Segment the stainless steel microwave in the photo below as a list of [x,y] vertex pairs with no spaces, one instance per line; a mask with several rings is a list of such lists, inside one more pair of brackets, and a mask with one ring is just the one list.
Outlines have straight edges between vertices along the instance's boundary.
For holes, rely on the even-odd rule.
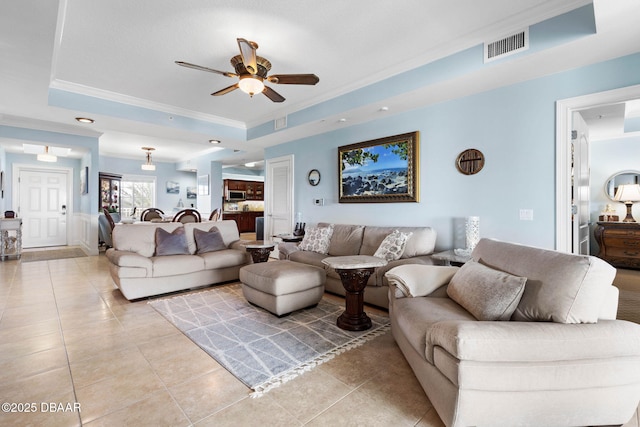
[[246,200],[246,193],[245,191],[237,190],[228,190],[227,199],[229,201],[242,201]]

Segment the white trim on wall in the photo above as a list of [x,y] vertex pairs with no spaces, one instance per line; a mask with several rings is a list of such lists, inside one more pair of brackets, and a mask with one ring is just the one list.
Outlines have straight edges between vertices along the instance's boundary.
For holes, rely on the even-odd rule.
[[613,90],[560,100],[556,101],[556,250],[570,253],[572,249],[571,216],[571,118],[573,112],[602,105],[617,103],[640,98],[640,84]]

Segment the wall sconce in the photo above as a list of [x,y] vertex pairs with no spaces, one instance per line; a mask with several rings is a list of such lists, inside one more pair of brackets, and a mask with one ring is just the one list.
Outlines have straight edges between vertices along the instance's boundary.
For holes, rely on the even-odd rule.
[[634,202],[640,201],[640,184],[623,184],[618,187],[613,200],[619,201],[625,204],[627,209],[627,213],[625,218],[624,218],[623,222],[636,222],[632,215],[632,207]]
[[154,171],[156,170],[156,166],[152,163],[151,152],[155,150],[155,148],[151,147],[142,147],[142,149],[146,151],[146,163],[145,163],[141,165],[141,169],[147,171]]

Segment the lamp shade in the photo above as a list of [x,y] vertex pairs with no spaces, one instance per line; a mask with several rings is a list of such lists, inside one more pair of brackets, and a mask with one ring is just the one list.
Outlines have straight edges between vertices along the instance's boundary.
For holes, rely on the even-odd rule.
[[261,80],[253,76],[240,77],[241,78],[238,84],[240,89],[251,96],[257,93],[261,93],[264,89],[264,84]]
[[635,202],[640,201],[640,184],[624,184],[618,186],[617,190],[614,196],[614,200],[622,202]]

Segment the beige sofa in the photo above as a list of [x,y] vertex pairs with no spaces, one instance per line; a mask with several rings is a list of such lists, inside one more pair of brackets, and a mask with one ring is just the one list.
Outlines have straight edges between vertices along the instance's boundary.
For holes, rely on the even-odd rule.
[[[454,267],[397,268],[387,273],[390,283],[390,314],[393,336],[444,423],[448,426],[567,426],[620,425],[632,418],[640,399],[640,325],[615,319],[618,293],[611,284],[616,270],[599,258],[568,254],[491,240],[482,239],[474,251],[471,258],[478,263],[467,263],[448,280],[443,272]],[[489,285],[485,293],[488,299],[500,294],[502,281],[485,281],[485,277],[506,276],[504,272],[525,278],[522,282],[523,293],[514,299],[505,299],[515,310],[509,321],[479,321],[450,295],[473,311],[482,305],[482,295],[474,290]],[[470,290],[463,295],[452,292],[452,287],[459,287],[476,267],[484,273],[472,278]]]
[[[429,227],[389,227],[356,225],[335,224],[327,255],[309,251],[302,251],[298,249],[298,243],[287,242],[278,244],[279,259],[285,259],[326,269],[325,291],[345,296],[345,291],[339,276],[335,271],[322,263],[323,259],[329,256],[362,255],[373,255],[376,251],[385,237],[395,230],[412,233],[399,260],[390,261],[386,267],[378,268],[369,280],[364,295],[364,302],[382,307],[387,308],[389,303],[388,294],[388,282],[384,275],[391,268],[405,264],[433,264],[431,257],[435,247],[436,231]],[[329,223],[319,223],[317,227],[328,227]]]
[[[238,280],[240,267],[251,263],[251,259],[240,239],[236,222],[232,220],[195,223],[156,223],[148,222],[132,224],[118,224],[112,232],[113,248],[107,250],[106,255],[110,263],[110,274],[123,295],[129,300],[218,283],[234,280]],[[170,233],[180,227],[184,227],[189,253],[184,255],[155,256],[156,252],[155,234],[158,227]],[[196,228],[208,232],[214,225],[219,229],[227,249],[196,255],[196,245],[193,234]]]

